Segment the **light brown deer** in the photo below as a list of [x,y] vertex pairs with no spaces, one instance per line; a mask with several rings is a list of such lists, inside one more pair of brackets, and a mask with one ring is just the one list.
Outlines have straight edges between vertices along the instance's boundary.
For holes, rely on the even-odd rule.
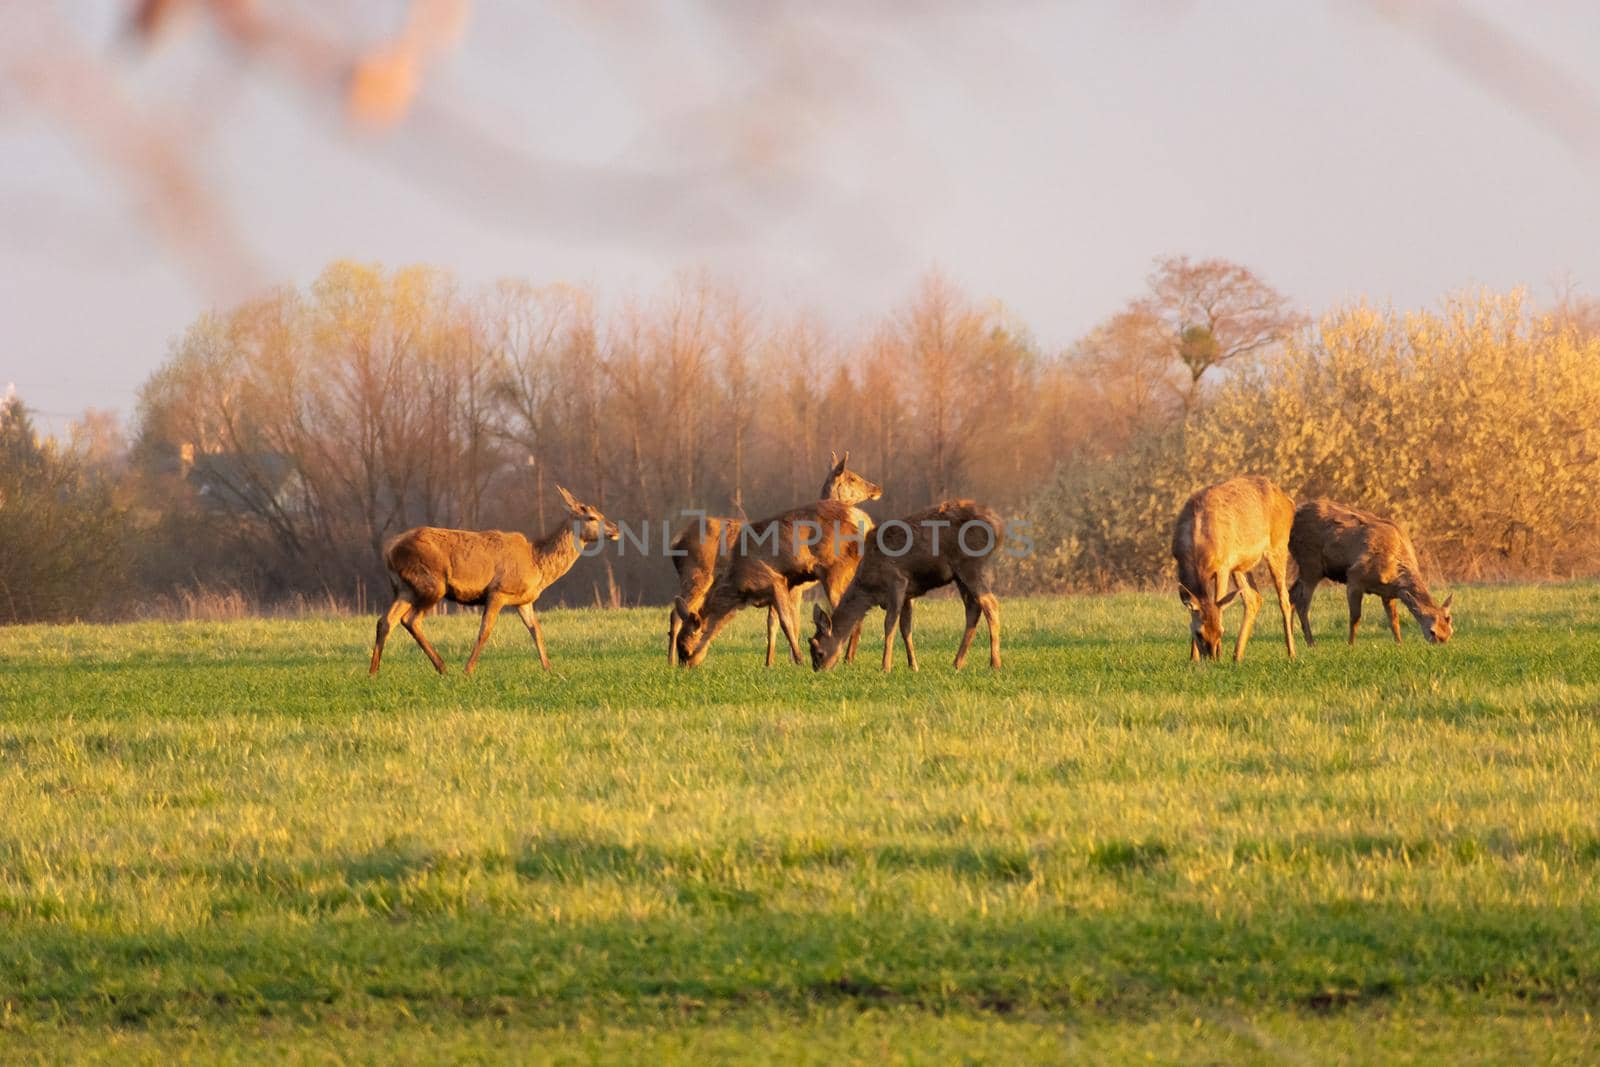
[[[1235,662],[1241,661],[1263,599],[1256,588],[1253,569],[1265,561],[1278,594],[1289,659],[1295,659],[1290,602],[1287,588],[1288,540],[1294,517],[1294,502],[1265,477],[1240,476],[1200,490],[1187,500],[1174,525],[1172,548],[1182,600],[1191,612],[1190,660],[1220,657],[1223,630],[1221,610],[1237,596],[1243,599],[1244,614],[1233,657]],[[1226,591],[1230,576],[1235,589]]]
[[718,571],[701,611],[685,613],[679,637],[679,659],[688,668],[702,663],[713,640],[735,612],[746,606],[775,607],[795,661],[800,662],[797,588],[806,583],[821,582],[829,603],[836,606],[855,572],[872,522],[861,509],[832,500],[822,500],[769,518],[747,523],[730,549],[727,567]]
[[952,500],[880,526],[869,536],[862,562],[831,616],[818,605],[814,609],[815,633],[810,641],[811,663],[818,672],[836,664],[846,633],[858,632],[866,612],[876,606],[885,610],[882,670],[891,671],[894,632],[897,622],[911,671],[918,668],[912,637],[912,610],[915,597],[954,582],[966,607],[966,627],[954,660],[955,669],[962,669],[981,614],[988,626],[991,668],[1000,669],[999,604],[990,587],[988,564],[1003,541],[1003,528],[997,513],[970,500]]
[[572,567],[585,545],[606,538],[618,540],[619,528],[594,508],[577,500],[564,488],[556,486],[571,518],[534,543],[520,533],[416,527],[393,537],[384,547],[384,560],[395,580],[397,597],[378,621],[369,674],[376,675],[387,636],[397,622],[406,628],[441,675],[447,668],[421,629],[424,615],[445,598],[464,605],[483,605],[483,616],[477,640],[464,669],[470,676],[502,609],[514,606],[532,636],[544,671],[551,670],[540,624],[532,606],[539,595]]
[[[719,566],[725,566],[729,556],[729,547],[737,543],[744,520],[725,516],[709,516],[684,526],[670,543],[672,558],[679,580],[679,591],[673,602],[669,618],[668,662],[671,666],[678,663],[678,639],[686,618],[699,612],[703,607]],[[835,453],[830,454],[830,469],[819,494],[819,499],[832,499],[851,506],[882,497],[882,488],[847,468],[849,453],[847,449],[842,457]],[[779,611],[773,606],[768,608],[766,666],[773,666],[779,623]],[[860,630],[852,635],[848,657],[853,660]],[[797,597],[804,591],[802,585],[793,591]]]
[[1380,596],[1396,643],[1402,641],[1398,602],[1412,613],[1429,643],[1445,643],[1453,634],[1452,595],[1436,604],[1424,583],[1413,543],[1404,530],[1391,520],[1321,499],[1301,505],[1295,514],[1289,544],[1299,574],[1290,592],[1307,644],[1314,644],[1309,617],[1309,607],[1316,588],[1324,578],[1345,584],[1349,609],[1349,642],[1354,644],[1364,595]]

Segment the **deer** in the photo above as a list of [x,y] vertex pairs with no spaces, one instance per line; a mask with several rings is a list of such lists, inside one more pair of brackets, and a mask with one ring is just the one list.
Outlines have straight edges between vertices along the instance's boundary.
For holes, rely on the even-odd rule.
[[[678,641],[685,619],[702,610],[719,565],[725,565],[731,547],[738,539],[745,520],[726,516],[708,516],[684,526],[670,543],[671,554],[679,581],[678,595],[674,598],[669,620],[668,663],[674,666],[679,662]],[[819,499],[833,499],[851,506],[882,497],[882,488],[847,468],[849,453],[847,449],[844,454],[830,453],[830,469],[819,494]],[[770,606],[767,617],[767,644],[765,666],[773,666],[779,623],[777,606]],[[852,637],[848,658],[853,660],[859,636],[859,630]],[[798,586],[794,592],[797,596],[804,588]]]
[[815,604],[813,616],[816,631],[810,640],[811,663],[816,672],[835,666],[846,634],[858,633],[865,614],[875,606],[885,610],[882,670],[892,671],[894,632],[897,622],[910,670],[919,670],[912,638],[914,598],[954,582],[966,608],[966,627],[955,656],[954,669],[963,668],[981,614],[986,621],[989,635],[991,669],[1001,668],[998,600],[992,592],[987,565],[1003,541],[1002,523],[995,511],[969,500],[951,500],[879,526],[870,537],[859,567],[831,615]]
[[727,567],[719,569],[700,611],[684,610],[678,652],[681,665],[693,668],[703,662],[715,637],[737,611],[748,605],[775,608],[795,662],[802,662],[798,634],[798,587],[819,581],[830,604],[836,606],[860,563],[864,542],[872,524],[870,518],[858,508],[832,499],[820,501],[742,526],[737,541],[729,547]]
[[568,572],[586,546],[605,538],[615,541],[620,535],[617,525],[558,485],[557,490],[571,517],[534,542],[518,532],[461,530],[427,526],[409,529],[386,541],[382,556],[396,588],[396,598],[378,620],[369,676],[377,675],[386,638],[396,622],[404,626],[441,675],[447,667],[422,630],[423,616],[442,600],[483,607],[483,616],[476,642],[464,669],[471,676],[502,609],[514,606],[532,636],[543,670],[551,670],[540,623],[532,605],[543,591]]
[[1302,504],[1295,513],[1288,544],[1299,573],[1290,593],[1307,644],[1314,644],[1308,611],[1315,590],[1324,578],[1345,584],[1349,610],[1349,644],[1354,644],[1365,595],[1380,596],[1396,643],[1402,642],[1398,604],[1403,604],[1415,618],[1429,644],[1448,642],[1453,633],[1452,594],[1436,604],[1424,583],[1413,542],[1401,526],[1391,520],[1321,499]]
[[[1238,476],[1195,492],[1183,506],[1174,525],[1172,547],[1181,599],[1191,614],[1190,661],[1220,658],[1223,630],[1221,610],[1237,596],[1243,600],[1244,614],[1232,659],[1241,662],[1262,602],[1252,570],[1265,561],[1278,595],[1288,656],[1296,659],[1287,584],[1288,542],[1294,518],[1294,502],[1269,480],[1258,476]],[[1226,590],[1231,576],[1234,589]]]

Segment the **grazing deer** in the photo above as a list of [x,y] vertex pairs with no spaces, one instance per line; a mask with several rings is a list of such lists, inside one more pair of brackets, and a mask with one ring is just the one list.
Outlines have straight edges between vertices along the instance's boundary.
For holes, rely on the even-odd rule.
[[[1233,656],[1235,662],[1241,661],[1263,599],[1256,588],[1253,569],[1265,561],[1278,595],[1289,659],[1295,658],[1290,601],[1286,584],[1289,534],[1294,518],[1294,502],[1266,478],[1243,475],[1200,490],[1187,500],[1174,525],[1172,548],[1182,600],[1191,612],[1191,660],[1220,657],[1223,632],[1221,610],[1237,595],[1243,599],[1244,615]],[[1235,590],[1226,591],[1231,576]]]
[[871,521],[861,509],[832,500],[822,500],[772,517],[745,524],[736,542],[728,547],[728,565],[717,573],[700,611],[685,611],[677,649],[681,663],[692,668],[703,661],[713,640],[735,612],[746,606],[764,606],[778,610],[780,624],[796,662],[802,662],[798,634],[798,586],[820,581],[830,605],[837,605],[858,566]]
[[572,518],[533,543],[520,533],[416,527],[389,539],[384,549],[385,564],[396,580],[397,597],[378,621],[369,674],[377,674],[386,638],[397,621],[408,630],[441,675],[447,668],[421,629],[422,618],[444,598],[465,605],[482,604],[483,616],[477,640],[464,669],[470,676],[503,607],[515,607],[532,636],[544,671],[551,670],[539,622],[532,605],[539,595],[571,568],[585,545],[604,537],[617,541],[619,528],[594,508],[577,500],[564,488],[556,486]]
[[1323,499],[1302,504],[1296,511],[1288,544],[1299,573],[1290,594],[1308,644],[1314,644],[1308,612],[1314,591],[1324,578],[1346,584],[1349,610],[1349,642],[1354,644],[1364,595],[1380,596],[1396,643],[1402,641],[1397,600],[1412,613],[1429,643],[1445,643],[1453,635],[1452,594],[1441,603],[1434,602],[1422,579],[1414,545],[1403,529],[1395,522]]
[[[673,603],[669,620],[668,662],[671,666],[678,663],[678,639],[685,620],[702,609],[719,565],[727,562],[730,547],[736,543],[744,523],[738,518],[715,516],[687,524],[673,539],[670,546],[679,581],[679,592]],[[830,470],[819,494],[819,499],[832,499],[851,506],[882,497],[882,488],[847,468],[848,449],[841,458],[836,452],[830,455]],[[766,666],[773,666],[779,618],[775,605],[768,608]],[[852,635],[849,658],[853,659],[860,630]],[[804,587],[796,587],[795,594],[799,594]]]
[[955,669],[962,669],[981,614],[988,624],[991,668],[1000,669],[999,605],[990,587],[988,563],[1003,540],[1002,524],[995,511],[969,500],[951,500],[879,527],[871,537],[856,573],[831,616],[817,604],[814,609],[815,635],[809,640],[813,670],[829,669],[836,663],[846,634],[858,631],[866,612],[875,605],[885,609],[883,671],[891,671],[894,632],[897,622],[911,671],[918,669],[912,638],[912,600],[931,590],[954,582],[966,607],[966,627],[954,660]]

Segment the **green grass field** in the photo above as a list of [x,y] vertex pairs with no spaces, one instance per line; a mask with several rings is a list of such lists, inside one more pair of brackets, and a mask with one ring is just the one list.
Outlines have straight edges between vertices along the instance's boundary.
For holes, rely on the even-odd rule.
[[1108,1060],[1195,1062],[1568,1062],[1600,1054],[1600,586],[1457,590],[1455,642],[1428,648],[1408,618],[1406,645],[1392,645],[1375,601],[1357,647],[1343,644],[1343,596],[1325,589],[1317,603],[1323,642],[1288,664],[1270,605],[1243,666],[1188,664],[1186,617],[1175,595],[1005,601],[1005,671],[989,671],[981,637],[966,672],[951,671],[960,605],[931,599],[918,610],[922,672],[878,672],[880,614],[869,618],[861,661],[828,674],[760,667],[763,620],[746,611],[696,673],[666,668],[664,611],[548,612],[544,624],[556,672],[545,677],[515,616],[505,618],[474,679],[459,674],[476,620],[456,615],[430,627],[454,673],[439,679],[403,631],[391,639],[382,676],[366,678],[372,619],[0,629],[0,1060],[404,1061],[408,1060],[910,1062]]

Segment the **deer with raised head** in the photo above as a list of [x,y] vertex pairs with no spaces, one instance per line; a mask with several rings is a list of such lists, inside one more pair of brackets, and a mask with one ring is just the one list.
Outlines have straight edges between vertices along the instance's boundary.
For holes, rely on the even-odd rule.
[[1198,491],[1183,505],[1174,527],[1172,547],[1181,599],[1191,614],[1190,660],[1219,658],[1223,634],[1221,610],[1237,596],[1243,600],[1244,613],[1233,656],[1235,662],[1241,661],[1263,599],[1256,587],[1253,570],[1264,561],[1277,591],[1289,659],[1295,659],[1290,600],[1287,587],[1288,541],[1294,518],[1294,502],[1270,481],[1258,476],[1239,476]]
[[369,674],[377,674],[386,637],[397,622],[406,628],[441,675],[447,667],[422,630],[423,616],[442,600],[484,607],[478,638],[464,669],[470,676],[503,608],[514,607],[532,636],[544,671],[551,670],[540,623],[532,607],[538,596],[572,567],[586,544],[619,537],[618,527],[593,507],[577,500],[564,487],[556,487],[571,517],[535,542],[517,532],[460,530],[425,526],[410,529],[390,539],[384,547],[384,562],[393,576],[397,597],[378,621]]
[[[671,555],[679,580],[679,591],[673,602],[669,619],[668,662],[677,665],[679,636],[686,619],[698,613],[703,607],[719,566],[725,566],[729,556],[729,547],[737,542],[744,519],[724,516],[709,516],[684,526],[670,543]],[[832,499],[851,506],[882,497],[882,488],[847,468],[848,450],[842,455],[831,453],[830,469],[819,494],[819,499]],[[778,609],[773,606],[768,608],[766,666],[773,666],[779,623]],[[848,656],[853,659],[859,636],[859,629],[853,636]],[[798,596],[804,587],[797,587],[793,592]]]
[[811,582],[820,582],[830,604],[836,606],[858,567],[872,520],[859,508],[832,500],[822,500],[769,518],[746,523],[730,548],[727,566],[718,570],[700,611],[684,611],[677,652],[681,663],[691,668],[702,663],[714,638],[738,610],[749,605],[775,608],[795,662],[801,662],[796,589]]
[[1453,634],[1452,595],[1436,604],[1426,587],[1413,543],[1402,527],[1390,520],[1322,499],[1301,505],[1295,512],[1289,545],[1299,573],[1290,594],[1307,643],[1314,644],[1309,617],[1309,607],[1316,588],[1324,578],[1345,584],[1349,611],[1349,642],[1354,644],[1364,595],[1380,596],[1396,643],[1402,641],[1398,604],[1403,604],[1417,621],[1429,643],[1445,643]]
[[918,668],[913,642],[913,600],[930,591],[954,582],[966,608],[966,627],[953,663],[957,671],[963,667],[980,615],[987,621],[991,668],[1000,669],[999,604],[991,589],[988,565],[1004,539],[1000,518],[993,510],[969,500],[952,500],[880,526],[870,535],[860,566],[831,615],[816,604],[814,611],[815,632],[809,643],[813,668],[818,671],[834,667],[847,634],[858,633],[866,612],[876,606],[885,610],[882,670],[891,671],[894,631],[897,623],[911,671]]

